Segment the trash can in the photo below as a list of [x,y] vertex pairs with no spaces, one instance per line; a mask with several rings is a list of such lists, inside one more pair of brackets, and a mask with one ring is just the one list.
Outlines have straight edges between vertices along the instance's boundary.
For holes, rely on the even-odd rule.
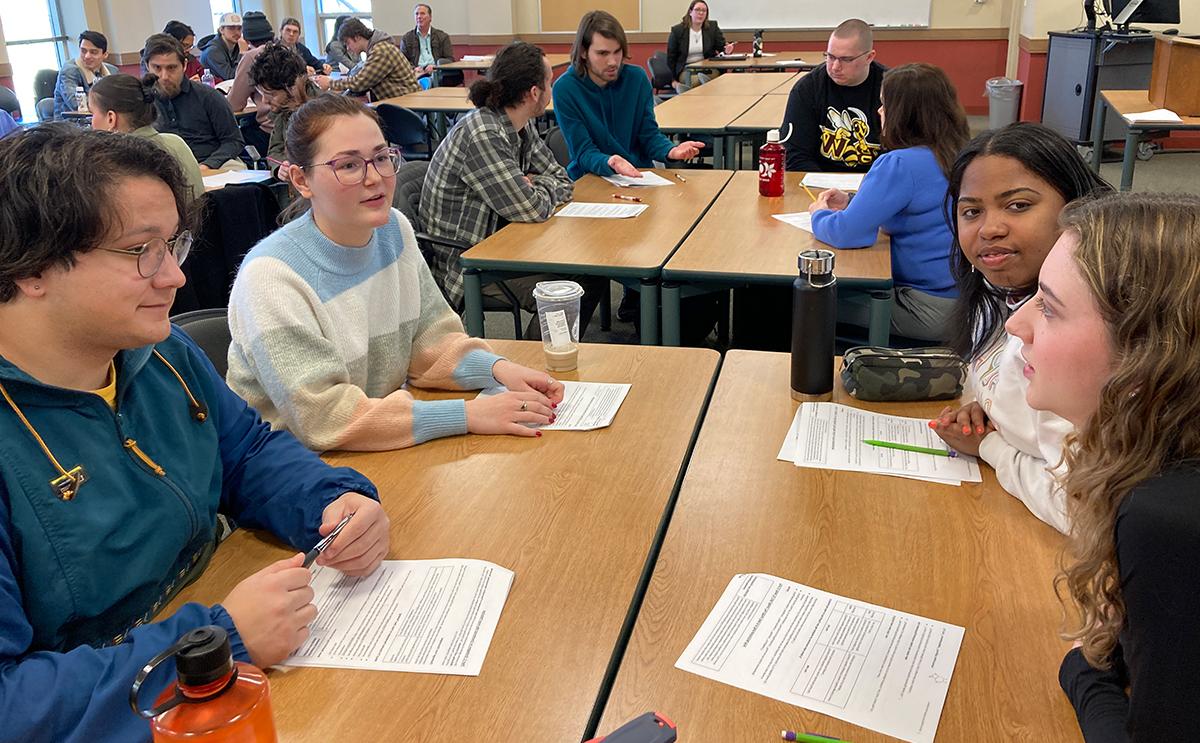
[[1019,120],[1019,109],[1023,83],[1019,80],[1001,77],[986,80],[986,94],[989,106],[989,129],[998,129]]

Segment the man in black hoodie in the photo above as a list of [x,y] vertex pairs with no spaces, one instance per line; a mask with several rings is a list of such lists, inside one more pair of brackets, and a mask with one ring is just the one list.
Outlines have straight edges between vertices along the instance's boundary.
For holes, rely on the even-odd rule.
[[781,132],[787,138],[790,125],[791,133],[785,147],[787,152],[786,169],[792,171],[865,172],[880,153],[881,124],[879,114],[881,84],[886,67],[876,62],[871,27],[862,20],[852,19],[842,23],[833,31],[824,54],[825,62],[797,81],[790,93]]

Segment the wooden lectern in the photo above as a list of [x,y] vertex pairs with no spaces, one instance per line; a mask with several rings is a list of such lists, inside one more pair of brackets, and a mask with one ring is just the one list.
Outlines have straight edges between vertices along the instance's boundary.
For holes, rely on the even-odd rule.
[[1200,40],[1158,34],[1156,38],[1149,90],[1149,99],[1155,107],[1168,109],[1181,116],[1200,116]]

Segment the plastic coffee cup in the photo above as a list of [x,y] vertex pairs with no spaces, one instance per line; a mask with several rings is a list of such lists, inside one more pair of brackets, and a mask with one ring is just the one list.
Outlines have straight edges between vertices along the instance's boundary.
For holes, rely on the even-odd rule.
[[538,282],[532,294],[536,302],[546,361],[546,368],[551,371],[569,371],[577,368],[581,299],[585,291],[577,282],[560,280]]

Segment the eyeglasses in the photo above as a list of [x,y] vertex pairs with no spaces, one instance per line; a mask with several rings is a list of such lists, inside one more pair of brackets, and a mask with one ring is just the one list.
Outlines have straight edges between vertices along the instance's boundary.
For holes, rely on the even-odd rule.
[[150,278],[157,274],[163,263],[168,252],[173,255],[178,265],[182,266],[188,255],[193,244],[193,237],[190,231],[184,230],[174,237],[168,240],[156,237],[137,247],[126,249],[98,248],[102,251],[137,257],[137,267],[139,275],[143,278]]
[[302,167],[306,169],[321,166],[327,166],[332,169],[337,180],[343,185],[355,185],[363,182],[366,177],[368,162],[374,167],[379,176],[386,178],[394,177],[402,163],[401,151],[395,147],[382,150],[377,153],[369,160],[356,155],[349,155],[341,157],[322,163],[317,163]]
[[849,64],[862,57],[870,53],[871,49],[867,51],[854,56],[838,56],[832,55],[827,52],[823,53],[824,60],[828,65],[835,61],[844,64]]

